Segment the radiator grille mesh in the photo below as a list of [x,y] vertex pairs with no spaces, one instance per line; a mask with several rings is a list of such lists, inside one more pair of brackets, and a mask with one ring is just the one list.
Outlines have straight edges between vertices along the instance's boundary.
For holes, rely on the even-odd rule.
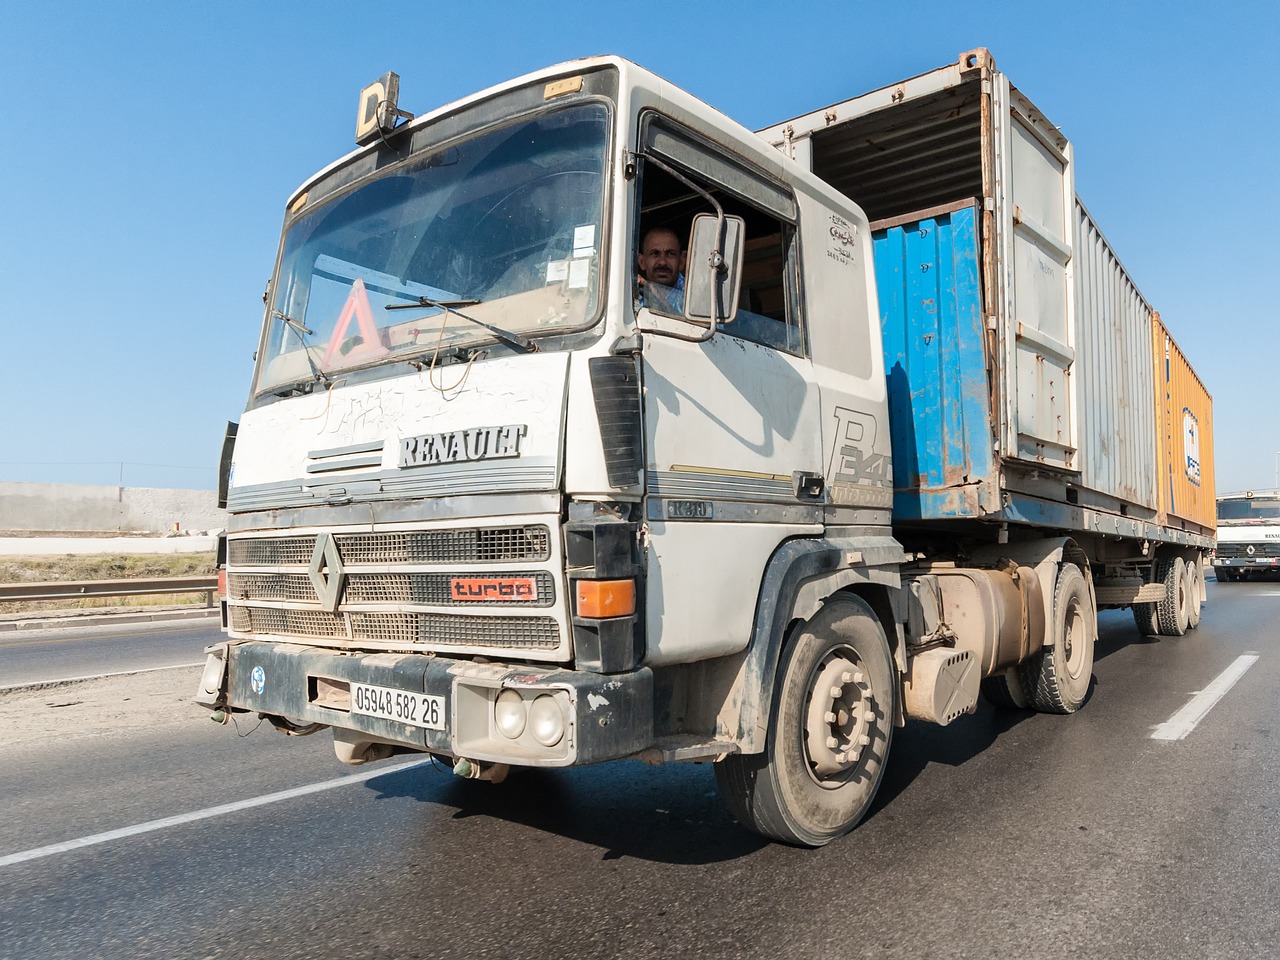
[[[492,583],[495,574],[454,573],[364,573],[346,575],[341,603],[412,603],[437,606],[470,605],[476,601],[454,599],[452,585],[454,577]],[[314,585],[307,574],[250,574],[233,573],[228,576],[228,597],[237,601],[319,602]],[[536,583],[536,600],[520,600],[491,595],[484,599],[484,604],[504,606],[550,606],[555,600],[554,578],[548,571],[527,571],[501,574],[502,579],[529,578]]]
[[[550,558],[550,535],[546,525],[423,531],[398,531],[364,534],[341,534],[334,537],[345,564],[407,563],[466,563],[544,561]],[[231,566],[307,566],[317,543],[314,536],[231,539],[228,545]]]

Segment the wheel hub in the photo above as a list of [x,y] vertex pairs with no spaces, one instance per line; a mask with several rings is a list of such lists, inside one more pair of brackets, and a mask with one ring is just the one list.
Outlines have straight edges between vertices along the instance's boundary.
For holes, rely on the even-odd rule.
[[865,747],[869,746],[871,725],[874,720],[874,699],[865,672],[848,651],[833,651],[814,673],[810,688],[805,728],[806,753],[811,771],[817,778],[829,778],[848,771],[857,765]]

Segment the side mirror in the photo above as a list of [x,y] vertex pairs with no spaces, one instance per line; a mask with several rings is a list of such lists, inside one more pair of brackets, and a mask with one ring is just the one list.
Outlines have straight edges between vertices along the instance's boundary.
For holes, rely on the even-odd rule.
[[709,326],[729,321],[737,312],[744,256],[743,238],[745,229],[743,218],[735,216],[718,216],[704,213],[696,215],[693,221],[687,259],[684,304],[684,315],[687,320]]

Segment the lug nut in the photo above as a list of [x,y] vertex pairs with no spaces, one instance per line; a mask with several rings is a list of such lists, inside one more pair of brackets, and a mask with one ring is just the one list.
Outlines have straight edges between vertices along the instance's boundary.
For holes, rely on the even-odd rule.
[[838,740],[834,737],[828,737],[826,740],[826,746],[830,749],[835,749],[838,745]]

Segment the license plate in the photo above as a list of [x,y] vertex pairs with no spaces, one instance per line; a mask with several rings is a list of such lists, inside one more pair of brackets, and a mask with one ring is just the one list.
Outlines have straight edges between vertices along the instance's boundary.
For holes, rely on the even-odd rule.
[[386,719],[430,729],[445,730],[445,705],[443,697],[352,682],[351,687],[351,711],[356,714]]

